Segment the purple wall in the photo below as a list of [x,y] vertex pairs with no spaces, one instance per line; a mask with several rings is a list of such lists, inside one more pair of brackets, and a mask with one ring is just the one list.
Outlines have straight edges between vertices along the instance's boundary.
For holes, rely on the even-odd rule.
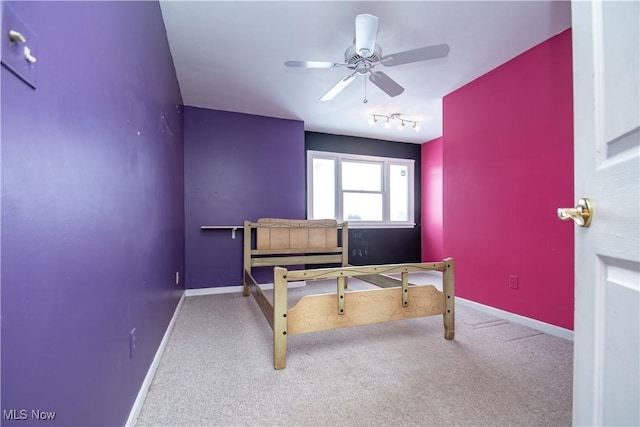
[[[175,283],[175,272],[184,270],[184,212],[182,104],[158,2],[139,2],[20,2],[8,4],[38,36],[38,89],[31,89],[5,68],[1,70],[2,107],[1,158],[1,282],[1,372],[2,410],[33,410],[56,411],[55,421],[46,425],[83,426],[124,424],[182,291]],[[129,332],[136,328],[137,347],[130,359]],[[2,425],[40,424],[39,420],[13,421],[3,420]]]
[[[260,217],[305,218],[305,155],[303,122],[190,107],[185,107],[185,238],[186,288],[199,288],[240,285],[242,281],[242,231],[238,230],[235,241],[231,237],[231,230],[204,231],[199,228],[203,225],[242,225],[245,219],[255,221]],[[259,275],[258,281],[270,281],[270,275]]]

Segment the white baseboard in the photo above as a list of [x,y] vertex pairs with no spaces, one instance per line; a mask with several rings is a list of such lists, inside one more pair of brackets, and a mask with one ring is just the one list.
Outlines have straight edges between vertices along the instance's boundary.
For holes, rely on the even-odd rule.
[[[288,282],[288,288],[295,288],[307,286],[305,281],[291,281],[293,282]],[[260,288],[264,290],[268,290],[273,289],[273,283],[267,283],[265,284],[259,284]]]
[[572,341],[574,333],[570,330],[533,319],[512,313],[492,307],[458,297],[456,297],[455,302],[460,304],[505,320],[535,329],[548,334]]
[[184,291],[177,305],[171,320],[167,328],[146,375],[129,415],[126,424],[127,427],[133,427],[136,423],[151,384],[163,353],[167,344],[171,333],[176,321],[178,314],[185,299],[185,294]]
[[[474,309],[508,321],[532,328],[548,334],[572,341],[574,333],[570,330],[506,311],[465,299],[455,296],[456,303],[467,306]],[[415,282],[422,284],[435,282],[437,287],[442,285],[442,273],[431,271],[429,272],[417,273],[416,276],[422,278],[422,282]]]
[[186,297],[219,294],[242,292],[243,286],[225,286],[223,287],[212,287],[208,288],[188,289],[184,292]]
[[[244,286],[225,286],[223,287],[216,287],[193,289],[187,289],[185,292],[185,296],[189,297],[194,296],[198,296],[218,294],[222,294],[242,292]],[[306,281],[294,281],[288,283],[288,288],[293,288],[306,286]],[[261,289],[266,290],[273,289],[273,283],[268,283],[264,284],[259,284]]]

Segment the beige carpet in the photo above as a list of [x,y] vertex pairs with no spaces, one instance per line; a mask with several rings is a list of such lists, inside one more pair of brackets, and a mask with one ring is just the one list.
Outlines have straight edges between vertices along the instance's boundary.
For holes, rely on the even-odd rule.
[[[572,380],[572,342],[490,316],[460,305],[456,306],[456,340],[447,342],[443,337],[442,317],[438,316],[294,336],[290,336],[286,370],[273,370],[271,330],[253,298],[243,298],[239,293],[186,298],[138,419],[137,426],[395,426],[408,425],[431,426],[567,426],[571,424]],[[336,290],[332,281],[290,290],[291,302],[306,293]],[[363,289],[371,286],[352,279],[349,289]]]

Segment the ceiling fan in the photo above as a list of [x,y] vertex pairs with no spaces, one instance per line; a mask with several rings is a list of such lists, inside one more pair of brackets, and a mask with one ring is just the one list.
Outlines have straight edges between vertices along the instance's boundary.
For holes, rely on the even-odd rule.
[[[354,44],[345,51],[344,63],[317,61],[286,61],[285,66],[299,68],[323,68],[346,67],[352,72],[342,79],[323,95],[319,100],[324,101],[331,100],[354,80],[357,74],[365,75],[369,74],[369,80],[392,98],[399,95],[405,90],[402,86],[381,71],[371,71],[377,66],[381,64],[388,67],[445,57],[451,51],[447,44],[432,45],[383,56],[380,45],[376,44],[379,18],[370,14],[358,14],[355,19],[355,37]],[[367,102],[365,93],[364,103]]]

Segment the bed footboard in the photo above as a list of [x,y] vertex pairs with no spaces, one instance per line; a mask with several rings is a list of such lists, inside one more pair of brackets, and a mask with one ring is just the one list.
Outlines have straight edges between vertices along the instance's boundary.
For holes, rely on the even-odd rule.
[[[454,262],[451,257],[440,263],[427,263],[335,268],[297,271],[292,271],[279,267],[274,268],[273,322],[274,344],[274,369],[282,369],[286,368],[287,336],[292,335],[397,320],[425,317],[435,315],[443,315],[444,337],[448,340],[453,339],[455,334],[454,291]],[[287,281],[335,278],[337,285],[337,293],[305,296],[290,310],[287,305]],[[346,277],[387,274],[400,273],[402,278],[396,287],[346,292],[344,288]],[[432,285],[411,285],[408,281],[409,273],[430,270],[443,271],[443,291],[439,291]]]

